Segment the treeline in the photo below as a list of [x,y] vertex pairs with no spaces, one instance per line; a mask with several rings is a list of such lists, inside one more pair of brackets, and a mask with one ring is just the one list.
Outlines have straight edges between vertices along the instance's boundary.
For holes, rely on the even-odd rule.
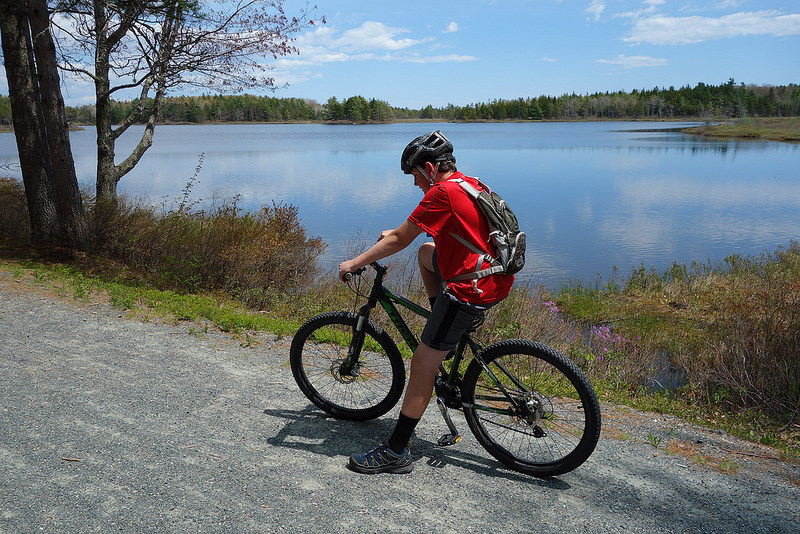
[[[321,119],[323,107],[314,101],[295,98],[282,98],[262,97],[245,94],[228,96],[221,95],[189,97],[183,96],[166,98],[163,104],[160,121],[170,123],[239,122],[267,122],[316,121]],[[93,124],[95,120],[95,109],[93,105],[78,107],[66,107],[69,122],[79,124]],[[138,100],[131,101],[113,101],[110,112],[112,123],[116,124],[137,110]],[[147,101],[145,109],[153,104]],[[142,121],[147,114],[143,110]]]
[[574,94],[558,97],[542,96],[534,98],[511,100],[499,100],[462,107],[452,106],[437,109],[429,106],[421,110],[419,118],[426,119],[459,120],[564,120],[627,119],[725,118],[793,116],[800,116],[800,86],[793,84],[786,86],[753,86],[735,85],[732,80],[727,84],[720,86],[712,86],[701,83],[694,87],[644,90],[635,90],[631,92],[599,93],[583,96]]
[[[437,108],[430,105],[421,109],[396,108],[384,101],[355,96],[340,100],[332,96],[324,105],[308,99],[263,97],[253,95],[177,97],[165,99],[161,122],[201,123],[208,122],[282,122],[305,121],[348,122],[387,122],[397,120],[475,121],[490,120],[553,120],[723,118],[800,116],[800,85],[760,86],[737,84],[731,78],[727,83],[717,86],[700,83],[693,87],[667,88],[599,93],[584,95],[541,96],[534,98],[502,99],[463,106],[450,105]],[[69,121],[78,124],[94,124],[94,106],[67,107]],[[112,110],[112,121],[117,123],[137,109],[137,101],[115,101]],[[0,124],[11,122],[9,98],[0,96]]]

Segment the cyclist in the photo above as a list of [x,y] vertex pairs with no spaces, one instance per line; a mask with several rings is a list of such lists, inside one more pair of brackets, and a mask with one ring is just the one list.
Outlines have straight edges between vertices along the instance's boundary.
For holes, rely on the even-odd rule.
[[455,180],[460,179],[481,190],[478,181],[457,171],[451,142],[438,130],[412,140],[402,152],[401,168],[404,173],[412,175],[414,182],[424,193],[423,199],[407,219],[396,229],[383,231],[375,244],[365,252],[339,265],[339,278],[344,281],[346,274],[406,248],[423,231],[432,237],[434,241],[421,244],[418,253],[418,261],[423,283],[433,309],[421,336],[421,342],[412,357],[410,375],[398,420],[391,436],[382,444],[362,454],[355,454],[350,457],[349,468],[360,473],[409,473],[413,468],[410,451],[410,439],[431,398],[437,369],[449,352],[455,348],[464,331],[490,307],[507,296],[513,283],[514,276],[499,273],[477,278],[471,275],[480,270],[484,258],[461,243],[455,236],[460,236],[487,254],[495,254],[490,248],[488,224],[475,203]]

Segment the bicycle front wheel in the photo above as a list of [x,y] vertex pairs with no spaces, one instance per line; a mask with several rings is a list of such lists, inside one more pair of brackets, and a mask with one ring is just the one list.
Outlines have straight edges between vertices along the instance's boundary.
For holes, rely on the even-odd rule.
[[351,420],[366,420],[378,417],[389,411],[400,400],[405,380],[405,369],[402,358],[394,342],[380,327],[371,322],[364,323],[365,340],[356,364],[349,369],[344,368],[358,318],[355,314],[342,311],[325,313],[309,319],[294,336],[290,351],[290,363],[293,375],[298,385],[308,399],[321,409],[334,417]]
[[463,382],[464,412],[471,430],[486,450],[505,465],[515,470],[537,476],[555,476],[575,469],[591,455],[600,436],[601,422],[600,407],[594,391],[585,375],[563,354],[542,344],[524,340],[509,340],[490,345],[480,355],[489,370],[474,360],[466,371]]

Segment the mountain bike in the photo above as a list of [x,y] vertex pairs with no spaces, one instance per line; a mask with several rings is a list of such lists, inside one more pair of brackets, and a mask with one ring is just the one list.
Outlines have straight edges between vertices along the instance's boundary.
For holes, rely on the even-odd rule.
[[[576,365],[560,352],[541,343],[518,339],[501,341],[485,347],[472,337],[481,320],[468,329],[453,352],[441,363],[435,383],[436,401],[449,431],[438,441],[441,446],[454,445],[461,437],[452,420],[449,409],[462,409],[470,429],[479,442],[492,456],[511,469],[536,476],[555,476],[578,468],[592,453],[600,436],[601,416],[598,400],[589,381]],[[387,268],[376,262],[370,265],[376,273],[368,294],[355,287],[355,293],[366,300],[357,313],[341,311],[323,313],[305,321],[293,338],[290,351],[290,364],[296,383],[312,403],[335,418],[350,420],[368,420],[382,416],[394,407],[401,397],[405,382],[405,365],[399,349],[389,334],[369,318],[379,303],[410,350],[416,350],[418,340],[399,312],[398,305],[427,319],[431,311],[383,286]],[[355,272],[350,284],[361,279],[366,267]]]

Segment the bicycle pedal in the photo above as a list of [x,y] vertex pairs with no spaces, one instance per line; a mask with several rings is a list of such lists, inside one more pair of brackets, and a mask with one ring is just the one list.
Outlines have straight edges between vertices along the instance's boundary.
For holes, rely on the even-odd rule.
[[455,444],[461,439],[461,435],[455,434],[446,434],[441,437],[438,441],[438,446],[450,446]]

